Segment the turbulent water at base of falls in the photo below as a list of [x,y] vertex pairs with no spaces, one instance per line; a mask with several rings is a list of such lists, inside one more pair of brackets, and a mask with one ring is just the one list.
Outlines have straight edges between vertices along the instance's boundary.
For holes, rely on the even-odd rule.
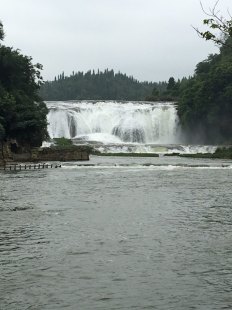
[[172,153],[176,152],[180,153],[213,152],[215,148],[202,146],[183,146],[183,135],[180,127],[175,104],[159,102],[154,103],[140,102],[92,101],[78,101],[54,102],[46,102],[49,109],[48,120],[48,131],[51,138],[59,138],[64,137],[73,140],[75,144],[85,143],[93,145],[95,149],[101,152],[108,153],[130,152],[137,153]]

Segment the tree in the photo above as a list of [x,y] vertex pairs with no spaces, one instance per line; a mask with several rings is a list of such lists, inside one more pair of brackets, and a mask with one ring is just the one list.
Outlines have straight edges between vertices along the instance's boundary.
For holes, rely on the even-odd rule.
[[3,25],[1,21],[0,22],[0,40],[3,40],[4,36]]
[[222,16],[220,16],[220,11],[217,10],[217,5],[218,7],[219,0],[217,0],[213,8],[209,10],[209,12],[206,11],[201,2],[201,6],[203,11],[209,18],[207,18],[203,20],[203,24],[208,26],[210,30],[203,32],[194,27],[195,31],[196,30],[200,37],[201,37],[208,41],[212,41],[217,44],[222,46],[227,44],[228,45],[232,48],[232,42],[227,40],[230,36],[232,39],[232,15],[231,17],[229,10],[228,13],[229,17],[228,20]]
[[[19,50],[15,50],[12,48],[0,45],[0,140],[15,139],[22,145],[35,146],[40,146],[44,140],[48,139],[47,126],[47,121],[46,116],[48,112],[46,105],[39,96],[38,93],[42,80],[40,73],[42,66],[39,64],[34,65],[32,62],[32,58],[21,54]],[[0,30],[1,36],[3,39],[3,28],[1,23]]]
[[152,96],[154,97],[158,97],[159,95],[159,91],[156,86],[155,86],[152,91]]
[[172,91],[175,87],[176,83],[174,78],[172,77],[170,77],[168,81],[167,88],[168,91]]

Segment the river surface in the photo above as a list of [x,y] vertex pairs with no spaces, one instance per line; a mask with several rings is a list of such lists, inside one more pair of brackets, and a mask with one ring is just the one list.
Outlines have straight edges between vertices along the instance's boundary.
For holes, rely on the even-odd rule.
[[183,310],[194,309],[211,310],[232,309],[232,161],[189,159],[172,157],[148,158],[98,157],[93,156],[89,162],[63,163],[62,168],[27,171],[9,172],[0,171],[0,310],[19,310],[23,309],[44,310],[71,309],[75,310],[134,309]]

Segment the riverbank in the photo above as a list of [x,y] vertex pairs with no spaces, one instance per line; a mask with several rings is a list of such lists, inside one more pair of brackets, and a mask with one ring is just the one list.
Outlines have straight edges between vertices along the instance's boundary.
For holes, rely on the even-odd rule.
[[3,166],[9,163],[13,163],[34,162],[34,163],[52,161],[60,162],[71,161],[88,161],[90,155],[94,155],[108,157],[162,157],[173,157],[175,156],[184,158],[215,159],[232,159],[232,146],[218,147],[214,153],[165,153],[135,153],[131,152],[125,153],[121,152],[117,153],[102,153],[89,146],[85,145],[60,145],[58,146],[54,146],[42,148],[33,148],[29,150],[21,152],[15,153],[11,151],[9,147],[5,153],[5,157],[1,156],[0,159],[0,165]]

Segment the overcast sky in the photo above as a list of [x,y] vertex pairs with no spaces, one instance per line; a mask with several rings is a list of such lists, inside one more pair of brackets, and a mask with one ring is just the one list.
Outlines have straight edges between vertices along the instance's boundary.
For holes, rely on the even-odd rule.
[[[34,63],[39,62],[44,66],[43,75],[45,80],[52,79],[63,71],[68,75],[73,71],[86,71],[90,69],[101,70],[108,68],[131,75],[140,80],[158,81],[166,80],[171,76],[178,78],[192,74],[196,64],[206,58],[209,54],[219,51],[214,45],[199,38],[193,29],[192,25],[203,29],[202,22],[205,16],[201,9],[199,0],[0,0],[0,19],[3,23],[6,35],[4,44],[19,49],[25,54],[33,57]],[[232,0],[221,0],[218,6],[223,16],[228,16],[227,9],[232,13]],[[206,10],[215,4],[215,0],[202,0]]]

